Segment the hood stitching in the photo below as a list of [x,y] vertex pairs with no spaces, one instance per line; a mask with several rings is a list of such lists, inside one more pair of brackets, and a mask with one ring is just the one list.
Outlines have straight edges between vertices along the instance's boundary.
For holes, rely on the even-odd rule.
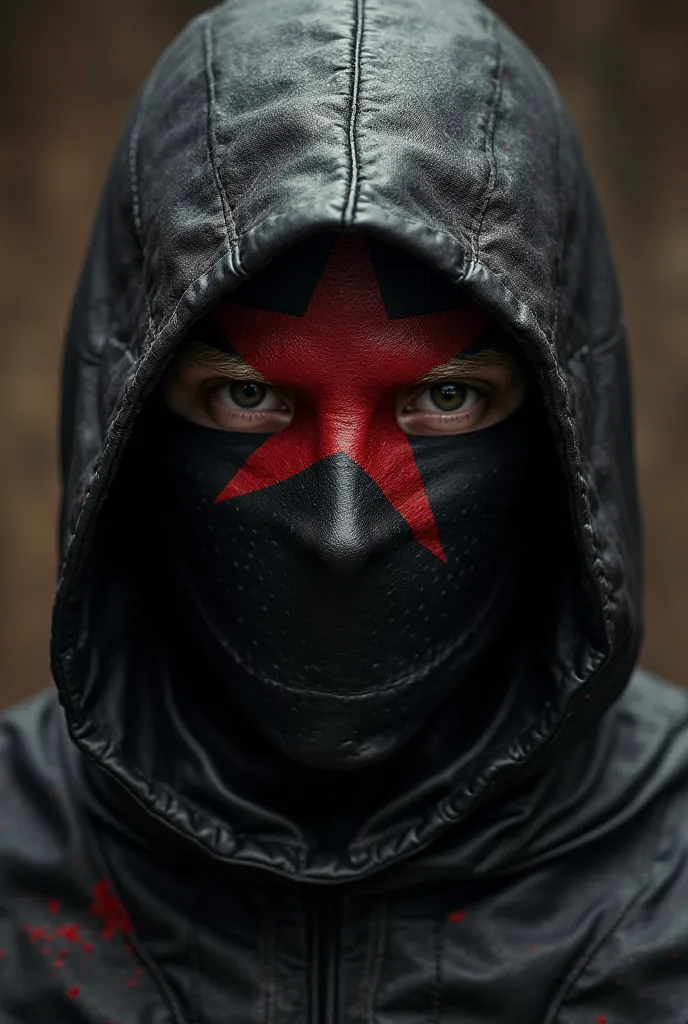
[[474,261],[480,257],[480,238],[485,218],[496,187],[497,179],[497,166],[495,150],[495,139],[498,110],[501,102],[504,68],[503,51],[496,32],[496,18],[486,11],[485,26],[486,34],[491,34],[496,45],[495,59],[492,74],[492,91],[488,103],[483,142],[483,151],[488,164],[488,178],[484,197],[472,245]]
[[214,131],[214,123],[216,108],[216,85],[213,67],[213,37],[212,32],[213,18],[211,13],[205,20],[203,28],[203,35],[205,70],[207,86],[207,143],[209,160],[221,204],[227,241],[227,250],[230,258],[231,268],[237,275],[247,276],[241,265],[237,231],[232,209],[217,164],[217,143]]
[[144,350],[154,330],[154,318],[151,293],[146,284],[146,247],[141,212],[141,197],[138,166],[140,135],[148,99],[160,74],[161,64],[157,64],[151,72],[141,92],[138,109],[129,141],[128,166],[130,188],[132,200],[132,214],[136,238],[139,244],[142,260],[141,290],[144,296],[148,315],[146,331],[139,351]]
[[[141,130],[148,98],[160,74],[160,65],[157,65],[150,74],[144,86],[140,96],[138,109],[131,133],[129,142],[128,165],[130,186],[132,198],[132,214],[135,227],[135,233],[142,253],[145,254],[146,249],[141,215],[141,199],[138,169],[139,143]],[[144,289],[147,295],[149,290]]]
[[348,137],[350,164],[350,179],[347,198],[342,213],[342,224],[352,224],[360,185],[360,163],[356,130],[356,126],[359,108],[361,76],[361,56],[363,32],[364,6],[364,0],[355,0],[353,48],[353,55],[351,77],[350,104],[348,123]]

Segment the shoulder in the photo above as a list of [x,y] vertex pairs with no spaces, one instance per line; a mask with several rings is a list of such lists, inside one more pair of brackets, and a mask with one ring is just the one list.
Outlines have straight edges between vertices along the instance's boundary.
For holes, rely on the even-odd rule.
[[29,838],[40,839],[43,849],[53,842],[62,850],[71,834],[78,829],[69,781],[70,763],[74,761],[74,750],[68,739],[63,715],[55,694],[49,691],[14,706],[0,715],[0,818],[4,826],[0,835],[0,856],[5,859],[13,853],[30,849]]
[[68,739],[62,713],[55,694],[47,691],[0,714],[0,872],[3,882],[0,892],[0,906],[20,894],[27,896],[33,887],[45,890],[50,874],[82,857],[84,841],[81,804],[75,797],[70,764],[74,759],[74,749]]
[[641,847],[644,855],[636,862],[635,885],[627,890],[627,897],[614,924],[582,957],[568,978],[557,1009],[549,1019],[554,1024],[582,1024],[589,1021],[623,1021],[629,1024],[684,1024],[688,999],[688,712],[688,693],[648,672],[639,670],[610,714],[615,730],[615,753],[610,770],[628,774],[629,784],[625,794],[628,810],[635,820],[635,849],[626,850],[630,861]]
[[97,843],[86,806],[86,793],[79,769],[79,757],[68,736],[63,714],[55,695],[49,692],[0,714],[0,1024],[24,1024],[42,1022],[69,1024],[76,1020],[96,1024],[108,1019],[169,1020],[153,982],[144,973],[134,952],[132,926],[128,913],[120,901]]
[[[73,903],[82,903],[89,897],[84,881],[86,859],[83,830],[71,796],[66,761],[68,749],[63,718],[56,696],[49,692],[13,707],[0,716],[0,1021],[49,1020],[61,1021],[60,1007],[68,1008],[67,994],[74,986],[70,968],[53,966],[69,962],[63,951],[75,959],[76,931],[69,929]],[[56,991],[61,996],[56,1005],[53,996]]]
[[5,826],[0,837],[0,851],[6,855],[15,844],[26,849],[21,832],[28,830],[34,831],[39,821],[44,822],[44,829],[59,822],[60,842],[64,845],[64,829],[73,815],[69,802],[67,781],[69,748],[63,716],[55,694],[48,691],[11,708],[0,715],[0,808],[2,820]]

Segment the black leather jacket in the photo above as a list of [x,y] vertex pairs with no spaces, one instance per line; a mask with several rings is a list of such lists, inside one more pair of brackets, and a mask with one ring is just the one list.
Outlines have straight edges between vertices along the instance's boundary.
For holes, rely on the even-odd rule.
[[[259,1024],[684,1024],[688,1017],[688,726],[685,694],[633,669],[639,644],[640,556],[623,323],[603,227],[572,127],[544,70],[492,15],[474,0],[231,0],[191,24],[160,61],[142,92],[115,156],[74,307],[66,351],[63,417],[63,561],[54,615],[53,672],[59,690],[13,709],[0,719],[0,1021],[4,1024]],[[185,332],[216,298],[308,233],[361,229],[410,250],[489,307],[521,346],[538,382],[565,490],[556,524],[555,581],[499,694],[485,691],[474,725],[455,742],[417,749],[404,770],[380,787],[361,785],[348,804],[336,786],[247,746],[239,724],[228,723],[218,744],[199,682],[180,671],[162,566],[152,558],[158,527],[135,484],[128,456],[144,404]]]

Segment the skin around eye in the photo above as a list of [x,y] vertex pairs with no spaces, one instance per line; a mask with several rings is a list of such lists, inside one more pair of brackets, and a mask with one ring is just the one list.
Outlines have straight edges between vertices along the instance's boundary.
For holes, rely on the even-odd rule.
[[271,386],[255,381],[236,381],[220,387],[216,391],[217,400],[233,411],[244,411],[249,410],[265,412],[269,412],[281,409],[283,402],[278,393]]
[[496,422],[494,405],[499,405],[499,395],[461,381],[449,380],[426,386],[413,394],[398,411],[397,418],[401,429],[408,434],[417,436],[450,435],[469,432],[487,425],[488,414],[492,411],[491,422]]
[[457,381],[445,381],[424,389],[417,399],[415,405],[416,409],[433,413],[454,413],[467,411],[478,403],[482,396],[476,389]]
[[211,425],[217,428],[235,432],[258,433],[276,432],[288,425],[292,416],[292,409],[286,398],[277,388],[260,381],[239,380],[221,383],[209,388],[205,392],[205,412],[212,421]]

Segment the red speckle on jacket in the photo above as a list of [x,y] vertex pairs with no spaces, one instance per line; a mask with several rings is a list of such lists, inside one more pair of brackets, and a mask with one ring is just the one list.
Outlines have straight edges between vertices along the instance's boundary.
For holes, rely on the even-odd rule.
[[66,994],[69,999],[75,999],[79,994],[81,990],[79,986],[73,986],[68,989]]
[[596,1024],[608,1024],[608,1018],[604,1016],[598,1016],[596,1019]]
[[52,936],[48,930],[41,926],[35,926],[27,925],[26,928],[29,933],[31,943],[35,945],[39,942],[40,939],[44,939],[47,943],[51,940]]
[[128,936],[134,930],[125,907],[116,895],[111,891],[110,884],[107,879],[102,879],[93,884],[93,902],[88,909],[92,914],[102,919],[102,938],[109,941],[118,935]]
[[85,942],[82,948],[85,953],[89,953],[93,952],[94,948],[95,948],[93,943],[89,942]]
[[0,960],[5,959],[7,956],[7,952],[4,948],[0,948]]
[[71,942],[78,943],[81,941],[79,931],[79,927],[77,923],[70,923],[59,927],[56,932],[56,934]]
[[48,912],[52,915],[56,915],[60,912],[61,906],[61,900],[54,898],[48,901]]
[[448,920],[452,923],[459,923],[464,919],[466,912],[465,910],[458,910],[453,912],[448,915]]

